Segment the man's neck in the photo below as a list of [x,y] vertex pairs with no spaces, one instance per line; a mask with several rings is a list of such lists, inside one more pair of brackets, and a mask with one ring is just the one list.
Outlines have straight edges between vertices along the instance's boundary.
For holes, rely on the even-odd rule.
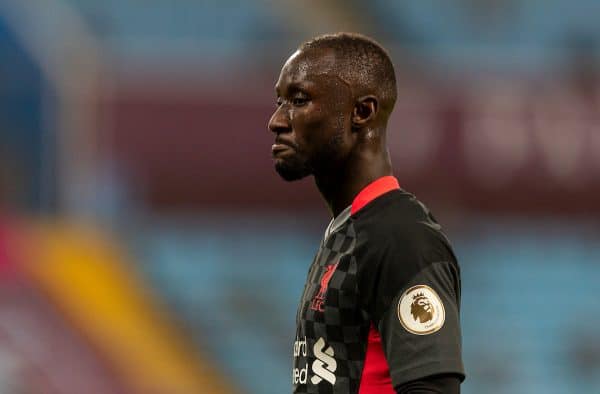
[[385,151],[374,154],[371,152],[364,152],[346,161],[347,164],[335,170],[328,174],[315,175],[315,182],[321,194],[326,202],[333,217],[335,217],[351,204],[357,194],[369,184],[377,179],[388,175],[392,175],[392,168],[388,153]]

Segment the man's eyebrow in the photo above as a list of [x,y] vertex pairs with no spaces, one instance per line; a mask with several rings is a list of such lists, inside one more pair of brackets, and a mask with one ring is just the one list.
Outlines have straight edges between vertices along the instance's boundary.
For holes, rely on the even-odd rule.
[[307,86],[310,83],[302,82],[293,82],[288,85],[288,90],[291,91],[306,90]]
[[[310,88],[309,87],[309,82],[290,82],[289,84],[285,84],[283,89],[287,94],[299,91],[305,91]],[[282,90],[281,86],[277,85],[276,84],[275,89],[276,93],[278,96],[282,94]]]

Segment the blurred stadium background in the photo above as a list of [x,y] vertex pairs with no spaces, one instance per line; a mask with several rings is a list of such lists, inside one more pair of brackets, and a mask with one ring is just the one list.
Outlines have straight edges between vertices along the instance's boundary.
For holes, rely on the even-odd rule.
[[463,266],[463,349],[468,376],[464,393],[600,393],[600,222],[600,4],[595,0],[321,1],[15,0],[1,0],[0,11],[0,393],[170,393],[237,393],[278,394],[290,391],[291,352],[296,304],[310,262],[329,217],[310,180],[286,185],[273,173],[266,123],[274,107],[273,85],[282,63],[300,42],[320,33],[347,30],[374,36],[392,52],[401,91],[388,136],[396,173],[402,185],[427,203],[447,229]]

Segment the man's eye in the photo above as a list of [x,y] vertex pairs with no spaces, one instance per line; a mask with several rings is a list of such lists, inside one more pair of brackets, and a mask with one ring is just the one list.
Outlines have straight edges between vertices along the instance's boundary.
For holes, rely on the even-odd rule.
[[304,97],[294,97],[292,101],[293,105],[297,106],[301,106],[306,104],[309,101],[308,98]]

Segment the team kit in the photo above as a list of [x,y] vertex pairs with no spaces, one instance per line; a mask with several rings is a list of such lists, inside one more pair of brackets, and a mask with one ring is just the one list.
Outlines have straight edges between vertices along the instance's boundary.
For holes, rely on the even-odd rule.
[[464,376],[461,352],[459,316],[460,294],[460,275],[457,261],[441,228],[425,207],[409,193],[402,190],[394,177],[386,176],[375,181],[360,192],[349,207],[330,222],[309,271],[296,318],[297,328],[293,349],[292,381],[295,393],[358,393],[362,394],[395,393],[394,387],[424,376],[449,373]]

